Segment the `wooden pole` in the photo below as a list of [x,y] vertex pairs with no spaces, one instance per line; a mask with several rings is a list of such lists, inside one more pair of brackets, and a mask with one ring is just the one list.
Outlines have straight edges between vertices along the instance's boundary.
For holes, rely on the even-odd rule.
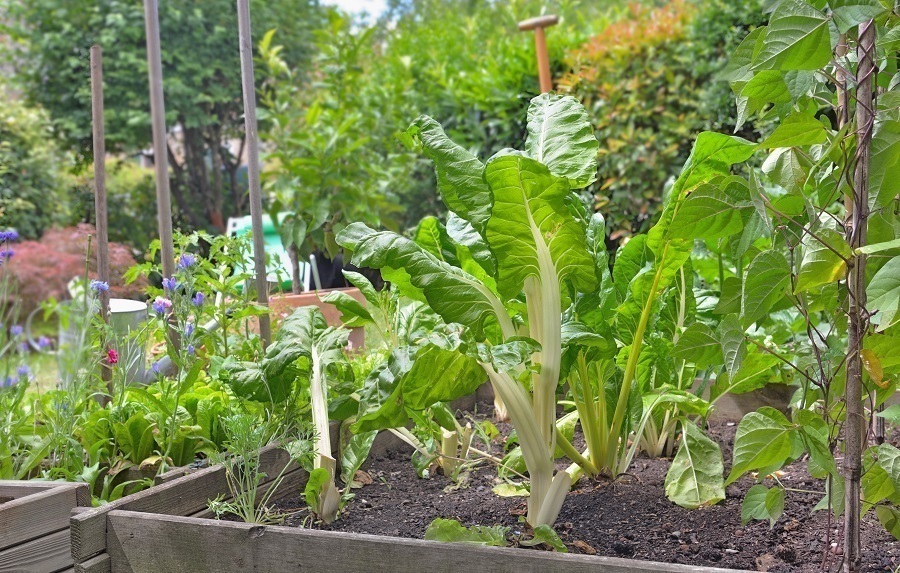
[[[94,45],[90,49],[93,143],[93,153],[96,227],[98,258],[98,279],[109,284],[110,280],[109,269],[107,200],[105,181],[105,147],[102,54],[102,48],[98,45]],[[109,323],[109,292],[100,290],[99,294],[101,315],[105,323]]]
[[[847,374],[845,393],[846,416],[845,431],[845,454],[842,467],[845,481],[844,572],[855,573],[861,570],[860,507],[862,456],[866,440],[866,422],[862,402],[862,367],[860,354],[867,328],[866,306],[866,254],[856,255],[848,274],[849,312]],[[873,91],[875,68],[875,22],[870,20],[859,26],[857,50],[856,101],[857,146],[854,171],[853,208],[846,223],[846,238],[853,251],[866,244],[868,215],[870,149],[874,126],[875,106]]]
[[[98,45],[93,45],[90,49],[90,65],[92,108],[93,154],[94,175],[95,223],[97,238],[98,279],[110,285],[108,241],[108,221],[105,179],[105,139],[102,60],[102,48]],[[99,290],[98,295],[102,320],[109,325],[109,304],[110,296],[108,290]],[[111,370],[105,366],[101,371],[101,378],[106,384],[109,397],[105,400],[111,399],[113,392]]]
[[[258,131],[256,111],[256,94],[254,78],[252,39],[249,6],[249,0],[237,0],[239,36],[243,95],[247,144],[249,192],[257,299],[259,305],[268,306],[268,294],[267,273],[265,263],[265,249],[263,229],[258,140]],[[267,347],[271,339],[271,329],[268,313],[259,317],[260,334],[263,346]]]
[[158,228],[160,237],[162,270],[165,277],[172,277],[175,273],[175,259],[173,241],[171,201],[168,175],[167,134],[166,129],[158,13],[158,0],[144,0],[148,66],[149,74],[152,132],[157,201]]
[[545,93],[550,92],[553,88],[552,79],[549,62],[549,57],[546,42],[545,28],[558,24],[558,17],[554,15],[548,15],[523,21],[518,24],[519,31],[534,30],[535,36],[535,43],[540,89],[541,93]]

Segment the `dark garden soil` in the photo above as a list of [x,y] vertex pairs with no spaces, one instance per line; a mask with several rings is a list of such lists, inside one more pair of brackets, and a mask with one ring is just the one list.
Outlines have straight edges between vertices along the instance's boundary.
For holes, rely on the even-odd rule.
[[[787,573],[838,570],[840,563],[841,532],[825,511],[811,512],[822,494],[788,491],[784,514],[770,530],[769,523],[757,521],[741,527],[740,516],[742,496],[756,482],[748,475],[726,489],[726,499],[717,505],[690,511],[675,505],[666,499],[663,484],[670,460],[637,458],[628,475],[614,482],[582,479],[570,493],[554,527],[571,553],[584,553],[655,561]],[[504,525],[512,528],[512,538],[527,534],[520,518],[525,512],[524,498],[496,496],[491,490],[498,481],[495,467],[485,464],[472,471],[463,485],[457,488],[440,473],[427,480],[416,476],[408,451],[395,451],[369,460],[362,468],[372,481],[358,490],[339,520],[329,526],[315,524],[319,529],[422,539],[429,522],[438,517],[457,519],[465,525]],[[864,572],[894,571],[900,564],[900,543],[886,532],[871,513],[863,521],[862,537]],[[821,491],[822,483],[809,477],[804,460],[785,467],[780,478],[785,487]],[[710,428],[710,434],[722,447],[727,472],[730,465],[736,425],[721,424]],[[295,509],[304,505],[300,498],[281,501],[280,509]],[[305,518],[304,511],[287,520],[284,525],[301,525]],[[494,453],[500,453],[500,443],[492,445]]]

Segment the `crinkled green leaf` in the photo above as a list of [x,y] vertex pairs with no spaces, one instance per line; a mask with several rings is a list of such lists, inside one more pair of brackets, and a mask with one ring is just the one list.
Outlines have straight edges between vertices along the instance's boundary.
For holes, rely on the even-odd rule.
[[506,537],[509,531],[509,527],[497,526],[474,526],[467,528],[455,520],[441,518],[437,518],[429,524],[424,535],[425,540],[456,543],[463,543],[490,546],[503,547],[507,546]]
[[746,269],[743,283],[741,303],[741,321],[745,324],[750,324],[766,316],[772,306],[784,296],[784,291],[790,279],[790,268],[784,256],[779,252],[773,250],[760,252]]
[[527,131],[525,150],[530,157],[547,166],[553,175],[567,179],[571,189],[579,189],[590,185],[597,178],[597,157],[599,146],[586,110],[579,101],[570,96],[561,96],[550,93],[545,93],[532,99],[528,110]]
[[683,434],[679,449],[670,467],[665,480],[665,489],[667,497],[677,505],[690,509],[717,503],[725,498],[723,478],[724,467],[721,451],[717,443],[710,439],[691,422],[682,421]]

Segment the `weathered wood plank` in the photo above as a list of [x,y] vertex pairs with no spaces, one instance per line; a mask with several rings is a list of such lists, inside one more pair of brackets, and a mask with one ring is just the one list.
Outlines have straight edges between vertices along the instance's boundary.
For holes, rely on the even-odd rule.
[[50,489],[59,485],[59,482],[48,482],[8,480],[0,480],[0,497],[18,498],[27,495]]
[[55,533],[0,551],[0,573],[53,573],[72,566],[73,562],[70,553],[70,538],[68,529],[64,529]]
[[738,573],[732,570],[589,556],[503,548],[492,548],[418,540],[281,527],[272,527],[180,517],[113,511],[110,515],[110,556],[113,573],[204,572],[231,573],[281,571],[306,571],[320,573],[349,573],[379,571],[395,573],[457,573],[461,571],[489,571],[493,573]]
[[75,565],[74,573],[111,573],[111,563],[109,555],[105,554],[101,554],[85,561],[85,562]]
[[[229,491],[223,467],[216,465],[175,479],[83,513],[72,515],[70,521],[72,532],[72,553],[76,563],[80,563],[93,556],[104,552],[106,548],[106,518],[109,511],[124,510],[183,516],[198,513],[206,509],[209,500]],[[295,472],[301,468],[291,460],[287,452],[274,445],[261,450],[260,459],[261,468],[269,476],[277,476],[287,464],[289,472]]]
[[32,493],[0,505],[0,551],[8,548],[68,528],[72,509],[89,502],[88,488],[86,484],[74,484],[56,483],[54,487],[46,489],[34,488],[25,488]]

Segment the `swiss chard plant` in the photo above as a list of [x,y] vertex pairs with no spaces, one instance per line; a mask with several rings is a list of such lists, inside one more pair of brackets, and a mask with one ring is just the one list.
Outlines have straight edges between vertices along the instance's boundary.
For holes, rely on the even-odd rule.
[[[703,407],[686,390],[692,375],[655,376],[655,365],[666,349],[653,347],[652,332],[672,315],[672,331],[687,327],[687,281],[677,279],[691,252],[691,241],[669,227],[688,194],[711,178],[727,175],[729,165],[748,158],[752,144],[726,136],[700,141],[669,196],[662,221],[624,255],[610,274],[604,244],[604,225],[600,215],[590,216],[577,192],[596,179],[595,158],[598,146],[584,109],[572,98],[546,94],[531,100],[524,151],[503,150],[484,163],[448,138],[434,119],[421,116],[406,135],[435,162],[441,197],[450,212],[446,225],[438,223],[413,239],[353,223],[338,235],[338,243],[352,252],[354,264],[376,268],[406,297],[426,303],[448,327],[416,345],[395,351],[363,394],[356,429],[388,428],[406,424],[408,414],[471,392],[487,377],[511,418],[530,481],[527,521],[532,525],[553,524],[573,479],[582,473],[619,475],[630,456],[625,450],[632,430],[641,435],[653,416],[644,415],[644,390],[650,400],[647,411],[662,403],[684,402],[683,415],[702,413]],[[684,503],[694,506],[722,499],[721,456],[717,447],[698,431],[687,433],[692,445],[703,443],[682,456],[675,493],[692,491],[694,497]],[[556,426],[559,384],[568,378],[589,448],[580,453]],[[555,471],[556,449],[575,463],[566,471]],[[680,283],[682,303],[675,301]]]
[[[767,25],[751,32],[734,52],[727,74],[736,97],[741,122],[758,113],[780,121],[774,131],[757,144],[742,143],[742,160],[754,155],[762,159],[760,171],[750,170],[749,177],[723,177],[694,190],[672,223],[718,259],[718,328],[693,331],[698,360],[722,365],[715,391],[751,389],[766,383],[773,373],[797,386],[790,417],[769,407],[747,415],[738,426],[730,482],[751,471],[774,480],[773,487],[760,483],[745,496],[742,518],[777,520],[788,488],[774,471],[805,457],[810,474],[825,481],[825,495],[820,505],[844,520],[843,570],[861,570],[859,518],[871,510],[889,531],[900,538],[900,474],[897,470],[900,451],[885,441],[885,423],[898,423],[895,407],[879,412],[894,393],[900,373],[898,311],[900,291],[900,223],[897,219],[900,142],[897,54],[900,18],[883,3],[873,0],[783,0],[776,4]],[[834,454],[842,449],[844,454],[840,471]],[[701,134],[699,141],[720,136]]]

